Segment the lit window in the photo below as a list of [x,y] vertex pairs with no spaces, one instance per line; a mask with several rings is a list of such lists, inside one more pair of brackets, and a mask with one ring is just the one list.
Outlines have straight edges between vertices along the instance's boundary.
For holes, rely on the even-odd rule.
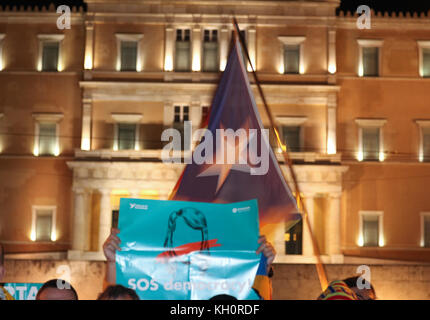
[[218,30],[204,30],[203,53],[203,71],[210,72],[217,72],[219,68],[218,47]]
[[282,141],[287,147],[287,151],[292,152],[302,152],[304,148],[304,124],[308,117],[298,117],[278,116],[277,121],[281,124],[281,128],[280,133]]
[[38,69],[40,71],[54,72],[64,70],[61,61],[61,45],[64,35],[38,35],[39,40],[40,42],[39,46],[40,46],[39,56]]
[[358,76],[367,76],[369,77],[374,76],[380,76],[380,50],[383,44],[383,40],[369,40],[361,39],[358,40],[359,48],[359,59]]
[[303,232],[303,224],[301,218],[300,221],[297,223],[292,227],[285,232],[285,253],[289,255],[300,255],[302,254],[303,238],[302,234]]
[[190,29],[177,29],[176,32],[175,60],[175,71],[180,71],[187,72],[191,70],[191,52]]
[[430,41],[418,41],[419,57],[419,73],[421,77],[430,77]]
[[284,64],[285,68],[284,73],[289,74],[299,74],[300,58],[300,45],[285,45],[284,48]]
[[143,36],[142,34],[120,34],[116,34],[118,50],[117,55],[117,71],[136,71],[140,72],[142,69],[142,64],[140,54],[140,43]]
[[136,124],[119,123],[117,126],[118,126],[118,149],[121,150],[131,150],[135,148],[136,138]]
[[430,212],[422,212],[421,215],[421,246],[423,247],[430,248]]
[[430,75],[430,48],[423,48],[422,51],[422,76],[425,77],[429,77]]
[[383,212],[377,211],[361,211],[360,214],[360,245],[366,247],[373,247],[384,246],[383,229],[382,220],[383,222]]
[[3,51],[3,40],[5,36],[5,34],[1,34],[0,32],[0,70],[1,72],[4,68]]
[[387,122],[383,119],[356,119],[356,123],[358,124],[359,128],[358,155],[357,157],[359,161],[385,161],[385,156],[383,144],[382,126]]
[[56,217],[56,206],[32,206],[32,229],[30,238],[34,241],[55,241],[56,239],[55,225]]
[[430,120],[417,120],[416,123],[418,124],[420,132],[420,138],[419,157],[419,161],[422,162],[430,162]]
[[56,146],[57,136],[57,124],[55,123],[39,123],[39,155],[53,155],[55,151],[54,151]]
[[133,41],[121,41],[121,71],[136,71],[137,55],[137,42]]
[[120,150],[139,150],[140,148],[139,138],[140,124],[139,124],[142,118],[142,114],[132,114],[112,113],[111,115],[114,122],[114,141],[113,148],[115,151]]
[[303,48],[303,44],[305,40],[305,37],[299,36],[281,36],[277,38],[281,41],[281,55],[282,57],[279,66],[279,72],[286,74],[304,74]]
[[363,49],[363,76],[378,76],[379,74],[379,48],[377,47],[366,47],[364,48]]
[[33,152],[34,156],[52,156],[50,155],[57,156],[60,154],[59,133],[59,121],[63,118],[63,114],[36,113],[32,115],[36,119],[35,126],[35,136]]

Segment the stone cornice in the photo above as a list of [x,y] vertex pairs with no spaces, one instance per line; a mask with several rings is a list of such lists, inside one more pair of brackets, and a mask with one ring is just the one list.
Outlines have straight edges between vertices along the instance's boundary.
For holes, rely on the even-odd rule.
[[[168,82],[162,83],[122,82],[82,81],[79,86],[84,89],[84,96],[93,100],[108,100],[160,102],[185,100],[183,101],[194,100],[204,103],[211,103],[218,84],[192,83],[174,83]],[[263,84],[262,88],[269,103],[285,103],[308,104],[315,104],[326,105],[331,94],[339,91],[339,86],[323,85],[281,85]],[[261,102],[256,85],[251,85],[257,103]]]

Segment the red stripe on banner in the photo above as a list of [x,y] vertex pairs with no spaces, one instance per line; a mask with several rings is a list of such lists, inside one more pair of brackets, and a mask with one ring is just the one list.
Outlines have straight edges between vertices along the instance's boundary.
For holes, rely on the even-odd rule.
[[[195,251],[200,251],[201,249],[202,241],[197,241],[199,242],[195,242],[189,243],[176,247],[164,252],[157,255],[156,260],[160,260],[177,256],[185,255]],[[218,243],[215,243],[219,240],[217,239],[207,240],[207,247],[210,248],[217,247],[221,247],[222,245]]]

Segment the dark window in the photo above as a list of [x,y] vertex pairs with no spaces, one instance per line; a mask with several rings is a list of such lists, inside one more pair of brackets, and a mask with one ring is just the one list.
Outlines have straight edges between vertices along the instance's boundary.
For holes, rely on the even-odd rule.
[[362,128],[362,134],[363,160],[368,161],[378,161],[379,159],[380,141],[380,128]]
[[201,121],[203,122],[205,121],[209,114],[209,107],[207,106],[203,106],[202,109],[202,116]]
[[293,152],[298,152],[302,151],[301,144],[301,127],[299,126],[283,126],[282,129],[283,141],[287,146],[287,150]]
[[59,48],[59,42],[43,42],[42,63],[42,70],[45,71],[56,71],[58,70]]
[[138,42],[136,41],[121,41],[121,71],[136,71],[137,60]]
[[367,247],[371,247],[378,246],[379,240],[379,220],[378,216],[366,215],[364,216],[363,217],[363,245]]
[[286,229],[285,238],[285,253],[287,254],[300,255],[302,254],[302,238],[303,224],[301,219],[297,224],[294,225],[291,229],[287,230]]
[[366,76],[378,76],[379,74],[379,48],[377,47],[364,47],[362,48],[363,52],[363,75]]
[[300,45],[285,45],[284,48],[284,73],[289,74],[299,74],[300,58]]
[[119,123],[118,126],[118,149],[121,150],[130,150],[135,148],[136,130],[136,124],[127,124]]
[[185,130],[184,125],[184,121],[189,121],[189,106],[175,106],[174,109],[174,119],[173,128],[179,131],[181,134],[182,139],[181,144],[181,150],[188,150],[191,148],[190,141],[186,141],[184,136]]

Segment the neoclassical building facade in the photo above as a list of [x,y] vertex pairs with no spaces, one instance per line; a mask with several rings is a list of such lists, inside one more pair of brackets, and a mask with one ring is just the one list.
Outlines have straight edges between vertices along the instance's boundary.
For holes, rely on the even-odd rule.
[[[62,13],[57,13],[54,6],[47,8],[7,7],[0,10],[0,84],[4,89],[0,94],[0,202],[0,239],[12,253],[65,257],[71,260],[102,260],[101,246],[118,218],[119,199],[123,197],[167,199],[184,168],[183,164],[163,163],[161,134],[165,128],[182,128],[184,121],[191,121],[195,130],[206,115],[228,56],[233,29],[232,18],[236,17],[245,37],[252,64],[259,76],[266,99],[281,128],[282,137],[289,147],[313,231],[325,263],[343,263],[354,257],[421,261],[430,259],[430,203],[424,190],[430,185],[429,168],[430,114],[427,102],[430,64],[430,20],[425,14],[405,15],[373,13],[371,29],[358,29],[356,16],[335,11],[341,1],[251,1],[245,6],[235,1],[152,1],[86,0],[84,6],[71,9],[71,29],[58,29],[56,22]],[[316,263],[307,226],[300,224],[290,231],[280,227],[274,240],[278,263]],[[251,73],[248,74],[264,125],[269,123]],[[291,179],[279,151],[274,148],[288,183]]]

